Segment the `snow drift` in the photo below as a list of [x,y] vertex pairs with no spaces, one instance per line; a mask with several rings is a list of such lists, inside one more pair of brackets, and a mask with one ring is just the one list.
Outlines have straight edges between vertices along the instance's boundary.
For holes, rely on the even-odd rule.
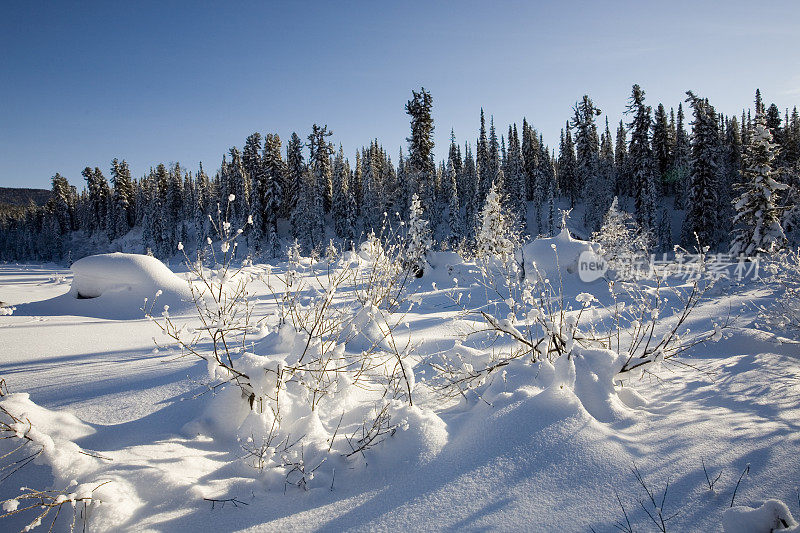
[[586,252],[599,253],[598,244],[573,238],[568,229],[564,228],[560,233],[553,237],[535,239],[522,247],[520,260],[523,265],[527,279],[534,281],[539,280],[539,275],[543,279],[549,279],[552,283],[558,284],[559,275],[564,282],[571,281],[579,281],[578,272],[578,261],[582,253]]
[[188,293],[186,282],[177,276],[167,267],[156,258],[146,255],[118,253],[93,255],[76,261],[71,267],[74,276],[70,293],[76,298],[94,298],[115,292],[131,292],[154,295],[157,290],[180,294]]
[[142,308],[147,298],[147,305],[169,306],[171,312],[179,312],[191,305],[192,298],[188,282],[180,278],[156,258],[147,255],[120,253],[92,255],[78,260],[71,267],[74,276],[69,293],[47,300],[18,306],[18,315],[70,315],[112,319],[122,319],[143,318]]

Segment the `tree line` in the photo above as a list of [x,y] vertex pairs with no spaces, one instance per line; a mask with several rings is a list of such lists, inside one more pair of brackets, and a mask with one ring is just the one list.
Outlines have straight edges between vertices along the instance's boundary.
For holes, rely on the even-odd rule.
[[[179,164],[158,164],[138,180],[132,177],[126,160],[113,159],[107,179],[102,169],[86,167],[81,173],[86,183],[80,191],[58,172],[52,179],[52,191],[47,205],[0,213],[0,260],[70,260],[89,253],[118,250],[148,252],[165,259],[175,254],[178,242],[199,247],[215,239],[218,223],[224,220],[243,231],[242,254],[266,258],[279,256],[287,237],[298,242],[304,253],[322,249],[332,237],[347,247],[407,216],[414,195],[439,247],[474,250],[483,206],[494,188],[517,231],[534,236],[554,233],[558,207],[579,207],[586,236],[598,230],[615,197],[624,200],[640,229],[649,233],[653,250],[667,251],[675,244],[692,245],[698,241],[711,248],[753,253],[800,242],[800,119],[796,108],[782,114],[775,104],[766,107],[757,89],[754,115],[747,109],[739,117],[719,114],[707,99],[688,91],[677,109],[647,105],[643,88],[634,85],[623,118],[612,133],[608,119],[598,125],[602,112],[588,95],[577,101],[561,133],[557,154],[525,117],[498,134],[492,117],[487,121],[481,108],[477,140],[458,143],[454,131],[445,158],[436,163],[433,138],[432,95],[423,88],[413,92],[405,107],[411,128],[406,154],[401,147],[396,163],[376,138],[356,152],[353,162],[331,143],[329,127],[314,124],[305,139],[293,132],[284,148],[278,133],[248,135],[242,148],[231,147],[211,177],[202,165],[193,173]],[[673,215],[677,211],[684,213],[680,235],[673,235]],[[692,114],[687,120],[683,103]]]

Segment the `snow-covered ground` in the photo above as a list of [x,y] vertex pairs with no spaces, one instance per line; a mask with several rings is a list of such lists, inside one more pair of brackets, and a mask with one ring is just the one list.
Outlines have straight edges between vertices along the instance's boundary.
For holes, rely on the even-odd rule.
[[[103,501],[88,506],[90,530],[224,531],[233,530],[463,530],[612,531],[627,527],[626,513],[634,531],[659,530],[646,513],[664,516],[668,531],[719,531],[736,489],[735,505],[757,508],[770,499],[781,500],[797,518],[800,466],[800,344],[755,326],[758,306],[769,306],[779,288],[763,282],[725,283],[706,294],[687,322],[691,332],[711,332],[711,339],[620,388],[604,382],[604,352],[587,350],[572,367],[518,360],[496,372],[462,399],[444,397],[433,389],[434,366],[450,359],[487,361],[507,347],[491,333],[464,336],[476,323],[455,302],[491,311],[491,297],[475,263],[462,263],[452,254],[438,254],[423,277],[411,281],[400,303],[397,336],[415,348],[401,369],[412,373],[413,407],[400,395],[387,408],[399,425],[380,443],[346,459],[347,436],[357,433],[365,406],[380,405],[371,391],[340,388],[314,414],[287,403],[295,412],[295,438],[308,438],[300,456],[295,448],[284,461],[317,469],[300,484],[281,469],[254,465],[248,434],[258,436],[263,418],[238,411],[240,391],[233,385],[208,393],[209,364],[166,344],[156,323],[143,317],[139,292],[114,289],[92,299],[75,299],[72,272],[53,265],[0,265],[0,300],[16,308],[11,316],[0,316],[0,374],[9,389],[0,404],[37,429],[29,446],[46,449],[35,461],[0,483],[0,501],[17,497],[22,486],[38,489],[79,487],[71,491]],[[289,340],[275,327],[277,300],[264,283],[249,284],[253,318],[263,321],[261,332],[254,334],[250,367],[269,368]],[[336,305],[356,309],[355,329],[344,354],[364,350],[379,318],[365,311],[349,286],[336,293]],[[587,292],[609,305],[608,287],[601,281],[582,283],[572,271],[561,280],[563,296],[579,310]],[[725,517],[726,528],[753,531],[784,511],[773,501],[755,512],[740,508]],[[128,280],[124,269],[77,268],[83,290],[100,274]],[[37,515],[33,512],[4,518],[0,530],[21,529]],[[200,327],[190,307],[171,307],[171,320]],[[306,265],[294,275],[310,279],[330,270]],[[244,275],[264,275],[264,265],[244,267]],[[654,495],[655,506],[634,474],[634,468]],[[69,527],[71,509],[58,519],[58,527]],[[732,317],[736,321],[720,335],[718,326]],[[289,267],[281,263],[270,270],[282,276]],[[637,286],[652,293],[656,286],[644,280]],[[335,269],[365,258],[340,259]],[[552,260],[527,257],[547,269]],[[161,274],[153,274],[150,291],[158,287]],[[710,492],[703,466],[712,482],[721,473]],[[559,265],[568,270],[566,251]]]

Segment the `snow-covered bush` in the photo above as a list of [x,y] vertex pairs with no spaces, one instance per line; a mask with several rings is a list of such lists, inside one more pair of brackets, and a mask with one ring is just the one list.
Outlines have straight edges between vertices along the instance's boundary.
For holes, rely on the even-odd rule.
[[[670,286],[659,277],[649,287],[623,286],[622,292],[613,281],[605,287],[610,293],[610,303],[603,304],[590,292],[575,292],[575,284],[565,283],[560,274],[554,279],[547,275],[526,273],[526,277],[508,282],[503,272],[496,271],[495,281],[487,284],[493,290],[486,293],[490,301],[471,308],[453,291],[455,303],[462,305],[465,318],[472,317],[474,326],[466,337],[488,335],[494,339],[487,341],[493,348],[490,358],[467,356],[462,348],[431,363],[437,373],[433,383],[447,397],[460,397],[472,392],[481,398],[497,379],[504,380],[513,369],[534,365],[537,375],[550,376],[542,382],[546,386],[573,389],[584,402],[585,408],[603,418],[602,409],[613,409],[612,399],[618,387],[644,374],[651,374],[661,365],[701,342],[721,339],[723,330],[731,325],[729,320],[715,326],[713,330],[690,334],[687,329],[687,320],[712,282],[704,280]],[[681,303],[666,324],[659,319],[667,311],[673,311],[675,301]]]
[[[358,253],[331,251],[325,259],[303,258],[292,250],[285,270],[264,266],[234,266],[229,253],[222,264],[209,269],[199,262],[189,264],[195,277],[192,292],[202,327],[191,329],[173,319],[166,308],[160,317],[150,316],[165,335],[185,353],[196,356],[208,362],[209,388],[216,393],[204,416],[186,430],[211,433],[217,438],[237,438],[246,454],[246,460],[266,479],[306,488],[320,465],[331,457],[359,456],[399,430],[404,431],[416,415],[405,408],[413,408],[415,384],[413,346],[408,335],[397,335],[406,315],[396,312],[408,272],[402,265],[403,246],[393,239],[388,245],[372,235]],[[248,285],[262,282],[277,304],[276,314],[256,317]]]
[[736,506],[728,509],[723,513],[722,525],[724,533],[800,533],[800,525],[793,517],[787,506],[779,500],[766,500],[758,509],[744,506]]
[[776,330],[797,333],[800,329],[800,248],[776,254],[769,258],[765,270],[772,272],[768,282],[780,286],[783,291],[769,307],[762,308],[760,315],[767,325]]
[[360,246],[357,254],[349,253],[344,254],[339,265],[353,271],[355,297],[361,305],[372,305],[391,310],[396,308],[400,302],[400,296],[410,280],[411,276],[417,274],[414,270],[406,267],[405,256],[408,245],[403,235],[394,230],[391,226],[384,226],[381,235],[377,237],[372,231]]
[[599,230],[591,236],[591,240],[600,246],[600,253],[606,261],[610,270],[614,273],[617,279],[626,280],[635,279],[637,272],[641,272],[640,263],[647,260],[651,238],[650,234],[639,226],[627,212],[620,210],[616,196],[603,219],[602,225]]

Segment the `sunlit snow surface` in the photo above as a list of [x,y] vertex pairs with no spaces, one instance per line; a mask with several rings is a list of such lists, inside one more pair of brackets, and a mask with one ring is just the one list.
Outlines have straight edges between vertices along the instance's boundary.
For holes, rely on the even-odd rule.
[[[334,461],[322,466],[309,491],[264,484],[244,461],[238,443],[189,431],[216,400],[208,393],[193,400],[206,376],[206,364],[168,350],[154,351],[159,331],[141,315],[139,297],[103,303],[101,298],[77,300],[69,294],[72,273],[52,265],[0,265],[0,300],[18,307],[12,316],[0,316],[0,375],[13,395],[6,398],[51,436],[100,453],[106,460],[72,456],[67,449],[47,464],[30,465],[0,484],[0,500],[15,496],[20,486],[63,486],[71,480],[110,480],[88,525],[95,530],[224,531],[233,530],[447,530],[614,531],[614,521],[624,521],[616,491],[637,531],[653,529],[638,501],[647,497],[630,471],[634,463],[659,499],[669,478],[665,509],[671,531],[720,530],[739,474],[750,463],[750,473],[740,482],[735,505],[758,508],[769,499],[782,500],[797,518],[796,486],[800,483],[800,346],[753,328],[754,307],[742,303],[770,304],[771,287],[762,285],[733,287],[702,303],[690,321],[693,331],[710,330],[724,315],[739,314],[741,327],[729,332],[722,340],[694,348],[685,360],[695,368],[672,365],[658,373],[661,380],[643,379],[609,401],[586,393],[587,386],[551,387],[553,376],[540,369],[518,370],[489,387],[489,402],[443,403],[424,385],[430,371],[422,362],[415,367],[418,411],[408,414],[412,427],[367,452],[366,460]],[[470,264],[453,265],[453,255],[432,262],[436,267],[414,283],[417,303],[407,317],[410,334],[423,354],[456,349],[463,328],[447,294],[458,276],[460,291],[470,292],[476,305],[486,290],[469,285]],[[254,285],[255,314],[264,315],[275,310],[271,296]],[[568,298],[589,290],[601,299],[607,296],[602,284],[584,285],[577,281],[567,284]],[[203,498],[235,498],[250,505],[214,507]],[[713,493],[708,491],[702,461],[712,477],[723,471]],[[7,518],[0,529],[20,530],[27,522]],[[770,506],[749,518],[770,514]]]

